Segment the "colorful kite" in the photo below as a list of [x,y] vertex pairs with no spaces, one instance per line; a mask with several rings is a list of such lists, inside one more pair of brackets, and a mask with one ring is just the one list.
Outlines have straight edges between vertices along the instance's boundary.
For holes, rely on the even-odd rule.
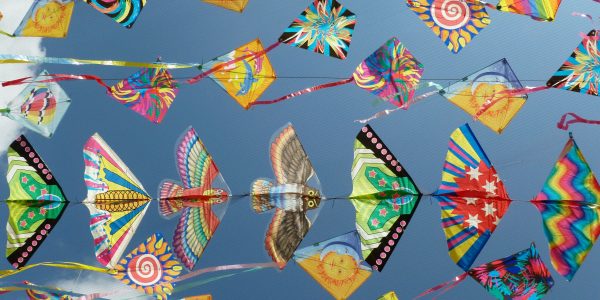
[[574,139],[570,138],[563,149],[542,190],[532,201],[542,215],[545,233],[548,239],[552,264],[559,273],[570,281],[578,270],[600,234],[600,214],[597,209],[600,202],[600,186]]
[[220,65],[245,56],[252,55],[252,57],[228,65],[209,75],[208,76],[216,82],[220,86],[244,108],[248,109],[252,103],[258,99],[271,84],[275,81],[276,77],[275,72],[266,54],[262,55],[256,54],[265,52],[263,46],[259,39],[256,39],[238,48],[203,65],[201,69],[211,69],[216,68]]
[[324,196],[321,190],[319,181],[310,161],[302,146],[291,123],[288,124],[276,132],[270,143],[270,155],[273,171],[277,180],[265,179],[257,179],[252,183],[251,190],[252,206],[256,213],[260,213],[276,209],[265,238],[265,246],[268,253],[279,268],[283,269],[317,217],[320,207],[320,203]]
[[358,66],[353,74],[354,81],[359,87],[368,91],[380,98],[397,106],[402,106],[413,98],[416,89],[419,83],[424,70],[423,66],[397,38],[393,37],[368,57]]
[[168,180],[163,181],[159,190],[160,214],[168,218],[181,210],[181,216],[175,232],[173,244],[175,252],[180,261],[189,269],[193,269],[216,230],[227,209],[230,190],[223,178],[211,156],[208,152],[194,129],[190,127],[181,138],[176,149],[176,162],[181,179],[181,183]]
[[362,254],[368,264],[375,270],[382,271],[412,217],[422,195],[410,176],[395,157],[368,124],[357,135],[354,146],[354,159],[351,172],[353,183],[353,191],[349,197],[356,210],[356,228],[360,236]]
[[6,108],[0,108],[0,114],[9,118],[17,122],[27,128],[48,138],[52,136],[70,105],[71,101],[61,87],[56,83],[51,82],[45,83],[35,81],[43,81],[45,76],[49,74],[44,70],[39,74],[37,78],[24,89],[18,96],[8,103]]
[[559,69],[547,82],[547,86],[592,95],[599,96],[600,76],[600,30],[591,30],[588,34]]
[[225,8],[234,11],[239,12],[241,13],[245,8],[249,1],[250,0],[202,0],[203,2],[211,4]]
[[74,0],[35,0],[24,17],[12,36],[31,37],[65,38],[68,32],[71,18],[75,4]]
[[307,49],[314,52],[341,59],[346,59],[356,22],[356,17],[352,12],[348,10],[336,0],[313,0],[313,3],[302,12],[283,33],[278,41],[285,43],[301,48]]
[[549,271],[540,257],[535,245],[532,243],[529,249],[522,250],[508,257],[496,260],[469,270],[468,274],[485,288],[491,295],[497,299],[541,299],[553,286],[554,282]]
[[435,195],[441,207],[441,221],[447,240],[449,254],[453,261],[465,271],[469,269],[508,209],[511,201],[496,171],[471,130],[470,125],[466,124],[457,129],[452,133],[446,158],[443,168],[441,185]]
[[91,212],[90,228],[94,241],[97,260],[103,265],[109,268],[114,268],[135,232],[145,213],[150,203],[151,198],[139,181],[117,155],[96,132],[85,144],[83,152],[85,167],[84,179],[88,190],[87,198],[83,202]]
[[557,12],[562,0],[501,0],[497,5],[497,10],[508,12],[530,16],[532,19],[540,21],[554,21]]
[[408,7],[415,12],[418,16],[444,43],[450,51],[457,53],[464,47],[491,22],[483,3],[474,1],[452,0],[406,0]]
[[387,293],[378,298],[377,300],[398,300],[398,298],[395,292],[393,291],[391,291]]
[[157,68],[144,68],[127,78],[112,86],[108,92],[114,99],[153,122],[158,124],[162,121],[170,106],[173,102],[178,92],[177,84],[174,82],[170,73],[167,69]]
[[360,253],[359,239],[356,230],[337,237],[330,239],[299,250],[294,253],[294,260],[312,277],[336,299],[347,299],[368,279],[371,274],[371,268],[364,262]]
[[461,282],[468,276],[470,276],[479,283],[496,299],[541,299],[553,286],[554,282],[547,268],[541,259],[535,246],[532,242],[530,248],[520,251],[510,256],[490,262],[468,270],[461,275],[457,276],[452,280],[429,289],[419,295],[413,299],[418,299],[437,291],[441,291],[438,296],[453,288]]
[[54,228],[60,219],[64,210],[68,206],[68,201],[56,179],[43,160],[24,136],[20,136],[10,146],[7,153],[8,162],[7,179],[10,190],[10,197],[6,200],[9,211],[7,226],[7,239],[6,258],[14,268],[20,268],[26,264]]
[[148,238],[145,242],[141,244],[124,258],[120,260],[116,268],[117,272],[114,277],[129,286],[148,295],[156,297],[158,299],[166,299],[172,294],[173,288],[172,281],[177,278],[183,268],[175,258],[171,249],[160,233],[156,233]]
[[[511,95],[508,91],[523,89],[523,87],[505,58],[494,63],[450,85],[439,92],[451,102],[459,107],[472,116],[477,116],[478,120],[497,133],[501,133],[514,117],[525,103],[528,95]],[[494,103],[479,115],[481,108],[486,103]]]
[[111,18],[116,22],[127,28],[131,28],[146,4],[146,0],[83,0],[100,12]]

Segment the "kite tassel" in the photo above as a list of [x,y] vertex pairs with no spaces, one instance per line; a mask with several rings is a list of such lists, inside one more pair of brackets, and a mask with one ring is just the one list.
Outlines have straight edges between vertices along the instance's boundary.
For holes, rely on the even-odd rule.
[[[563,115],[557,124],[557,128],[561,129],[562,130],[568,130],[570,125],[573,124],[580,123],[589,124],[600,125],[600,120],[591,120],[583,118],[574,113],[570,112],[568,112]],[[573,118],[569,120],[566,119],[569,117]]]
[[253,102],[248,105],[248,109],[256,105],[265,105],[272,104],[284,101],[301,95],[316,91],[322,89],[338,86],[354,82],[354,78],[352,77],[342,80],[328,83],[315,86],[308,88],[303,89],[275,99],[271,100],[261,100]]

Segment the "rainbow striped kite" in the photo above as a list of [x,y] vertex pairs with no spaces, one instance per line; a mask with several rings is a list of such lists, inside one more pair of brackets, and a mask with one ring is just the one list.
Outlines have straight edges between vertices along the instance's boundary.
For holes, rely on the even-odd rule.
[[600,186],[580,150],[572,137],[571,137],[566,144],[546,181],[542,190],[532,201],[542,215],[545,233],[548,239],[552,264],[557,272],[570,281],[580,267],[600,233],[600,217],[596,206],[600,203]]
[[530,16],[533,19],[540,21],[553,21],[555,17],[562,0],[501,0],[497,6],[498,10],[508,12]]
[[442,226],[446,236],[449,254],[455,263],[465,271],[469,269],[502,218],[508,209],[511,201],[495,169],[479,144],[469,125],[465,124],[457,129],[452,133],[446,158],[443,168],[441,185],[434,195],[441,206],[441,216]]

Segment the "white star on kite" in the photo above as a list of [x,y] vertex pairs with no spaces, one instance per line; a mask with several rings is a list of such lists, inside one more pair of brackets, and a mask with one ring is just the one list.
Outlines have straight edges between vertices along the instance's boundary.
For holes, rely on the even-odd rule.
[[469,225],[469,227],[473,227],[478,228],[478,224],[483,222],[478,219],[478,214],[473,215],[469,214],[469,218],[464,222],[467,222]]
[[489,216],[490,215],[494,216],[497,209],[494,208],[493,203],[484,203],[484,208],[480,209],[485,212],[485,216]]
[[472,168],[466,173],[469,175],[470,179],[478,180],[479,176],[483,174],[480,172],[479,171],[477,166],[476,168]]
[[476,205],[478,199],[476,198],[465,197],[464,199],[465,199],[467,205]]
[[486,184],[483,186],[482,186],[486,191],[487,192],[493,195],[497,194],[496,193],[495,191],[497,188],[494,182],[495,181],[492,181],[490,182],[486,180]]

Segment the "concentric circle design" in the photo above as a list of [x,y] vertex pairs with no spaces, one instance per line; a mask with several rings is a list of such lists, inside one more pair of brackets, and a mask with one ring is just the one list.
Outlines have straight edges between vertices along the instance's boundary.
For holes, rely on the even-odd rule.
[[434,0],[431,6],[431,15],[435,23],[442,28],[449,30],[453,30],[465,26],[471,17],[470,12],[470,8],[466,2],[459,0]]
[[163,276],[163,271],[161,263],[156,256],[149,254],[144,254],[132,258],[127,266],[127,274],[130,279],[135,283],[140,286],[151,286],[158,282]]

